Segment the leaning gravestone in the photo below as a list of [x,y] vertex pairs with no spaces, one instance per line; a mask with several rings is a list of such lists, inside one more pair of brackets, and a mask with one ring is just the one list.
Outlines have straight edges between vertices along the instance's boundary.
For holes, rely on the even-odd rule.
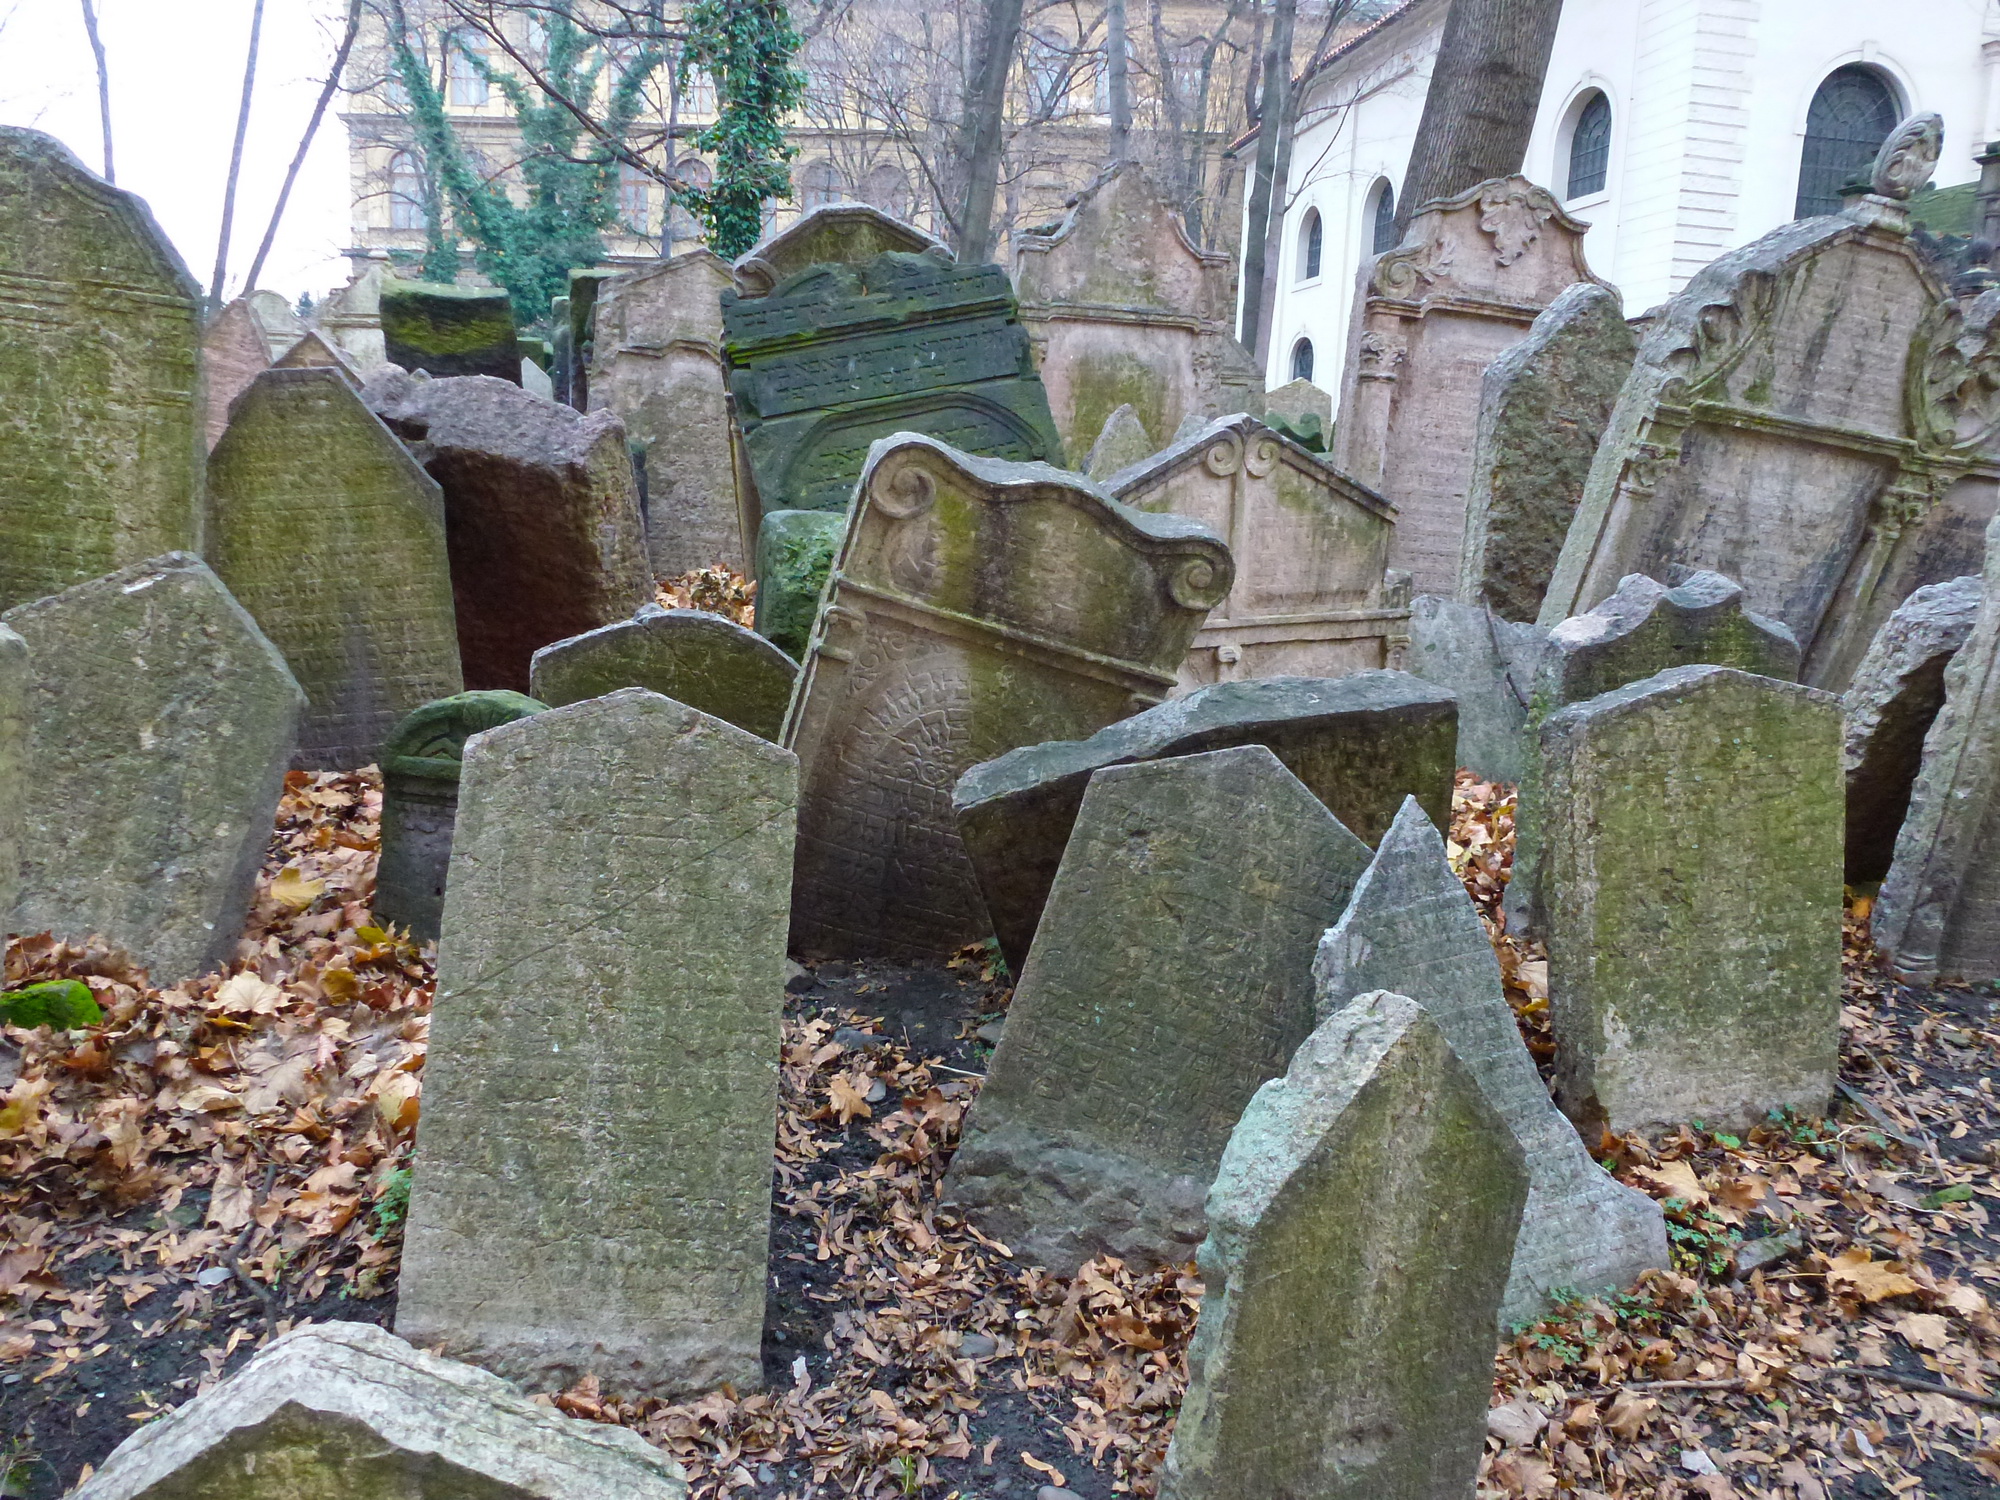
[[1674,1127],[1698,1119],[1711,1128],[1745,1130],[1778,1108],[1823,1115],[1833,1086],[1838,1051],[1842,901],[1840,726],[1837,698],[1813,689],[1720,666],[1677,667],[1566,708],[1547,719],[1540,732],[1544,850],[1541,870],[1550,968],[1550,1017],[1558,1047],[1558,1102],[1585,1134]]
[[303,704],[301,691],[278,651],[200,558],[171,553],[8,611],[0,620],[26,642],[31,678],[21,880],[11,930],[79,939],[98,933],[146,966],[153,983],[163,987],[193,977],[233,952],[271,831]]
[[1450,866],[1443,838],[1413,798],[1405,802],[1338,923],[1323,936],[1314,968],[1317,1018],[1323,1023],[1360,994],[1387,989],[1417,998],[1505,1121],[1529,1168],[1530,1185],[1500,1316],[1503,1324],[1539,1319],[1556,1289],[1592,1291],[1627,1286],[1645,1270],[1669,1265],[1662,1211],[1651,1197],[1623,1186],[1597,1166],[1570,1124],[1552,1104],[1506,1000],[1498,961],[1478,913]]
[[1103,480],[1115,473],[1141,462],[1158,450],[1159,446],[1152,438],[1130,404],[1124,404],[1113,411],[1094,440],[1082,465],[1082,471],[1094,480]]
[[845,531],[846,517],[837,511],[773,511],[764,516],[756,543],[756,630],[794,659],[802,659],[809,645],[818,605]]
[[1503,353],[1484,371],[1458,593],[1468,603],[1485,604],[1509,622],[1535,621],[1598,447],[1638,348],[1616,291],[1592,282],[1579,282],[1561,293],[1535,321],[1526,338]]
[[1120,501],[1146,511],[1169,511],[1196,519],[1229,540],[1237,571],[1231,591],[1206,619],[1178,673],[1182,691],[1220,681],[1281,675],[1337,677],[1374,668],[1401,668],[1408,639],[1409,585],[1406,576],[1384,575],[1396,528],[1396,510],[1386,500],[1336,471],[1325,459],[1253,417],[1239,414],[1214,421],[1103,482]]
[[1083,741],[1029,745],[968,770],[953,791],[953,810],[1004,954],[1016,974],[1023,967],[1092,774],[1108,767],[1251,744],[1266,746],[1347,828],[1372,845],[1388,830],[1404,797],[1414,795],[1434,819],[1448,819],[1453,775],[1454,707],[1451,695],[1403,673],[1379,671],[1338,679],[1280,677],[1213,685],[1113,724]]
[[52,137],[30,130],[0,126],[0,280],[8,289],[0,304],[0,611],[199,540],[203,458],[200,368],[200,292],[141,200],[102,182]]
[[1499,618],[1489,607],[1439,595],[1419,595],[1412,600],[1407,671],[1454,694],[1459,708],[1456,764],[1488,779],[1518,783],[1524,774],[1524,729],[1529,703],[1549,633],[1534,625],[1519,624]]
[[391,370],[371,381],[363,396],[443,488],[460,653],[466,687],[526,690],[535,649],[628,617],[653,594],[634,476],[621,423],[606,411],[587,415],[491,379],[422,380]]
[[209,464],[208,559],[220,577],[279,648],[308,697],[295,766],[310,770],[349,770],[375,761],[386,736],[411,709],[462,688],[443,497],[437,485],[338,372],[329,369],[265,370],[242,395]]
[[628,687],[644,687],[773,741],[778,738],[798,670],[797,664],[766,639],[722,616],[694,609],[669,610],[646,604],[633,618],[537,650],[531,666],[531,696],[557,707]]
[[1519,1146],[1425,1008],[1400,995],[1373,991],[1321,1023],[1279,1078],[1259,1089],[1231,1136],[1207,1204],[1210,1232],[1199,1259],[1206,1292],[1188,1356],[1189,1384],[1164,1466],[1161,1500],[1232,1500],[1252,1496],[1311,1496],[1318,1500],[1457,1500],[1474,1492],[1492,1387],[1493,1329],[1530,1180]]
[[18,895],[23,852],[22,835],[28,791],[27,732],[27,707],[31,677],[25,642],[16,632],[0,624],[0,942],[13,930],[10,920]]
[[372,1495],[463,1500],[686,1500],[688,1488],[678,1464],[633,1431],[568,1417],[528,1399],[498,1376],[424,1352],[370,1324],[335,1321],[297,1327],[261,1348],[242,1369],[169,1414],[136,1430],[74,1494],[76,1500],[331,1500]]
[[943,1188],[944,1199],[1028,1262],[1067,1276],[1100,1253],[1143,1267],[1188,1260],[1206,1230],[1201,1207],[1229,1133],[1258,1084],[1278,1075],[1313,1025],[1312,952],[1368,864],[1369,852],[1264,745],[1247,746],[1105,769],[1092,776],[1050,897],[1049,912],[1018,985],[1005,1029]]
[[202,340],[202,363],[205,392],[204,437],[207,450],[212,451],[229,423],[231,406],[264,369],[270,368],[271,358],[262,328],[258,324],[248,298],[239,297],[221,309],[205,327]]
[[388,279],[379,290],[379,315],[387,361],[413,373],[422,370],[434,378],[489,376],[519,385],[521,355],[511,301],[504,289],[449,285]]
[[1194,521],[1133,511],[1079,477],[1049,468],[974,458],[927,438],[907,433],[873,446],[785,728],[803,766],[793,941],[804,952],[945,957],[991,932],[975,874],[952,817],[951,788],[965,770],[1023,744],[1085,735],[1164,698],[1199,623],[1232,583],[1231,556],[1221,540]]
[[373,911],[381,922],[403,925],[420,941],[434,941],[439,934],[458,804],[464,747],[471,736],[544,710],[548,704],[504,689],[456,694],[417,708],[398,725],[381,748],[380,762],[383,784],[380,848]]
[[776,745],[644,689],[628,689],[491,729],[469,742],[439,950],[438,985],[397,1314],[398,1333],[542,1388],[562,1388],[589,1373],[619,1391],[671,1394],[730,1384],[758,1387],[771,1197],[771,1156],[798,763]]

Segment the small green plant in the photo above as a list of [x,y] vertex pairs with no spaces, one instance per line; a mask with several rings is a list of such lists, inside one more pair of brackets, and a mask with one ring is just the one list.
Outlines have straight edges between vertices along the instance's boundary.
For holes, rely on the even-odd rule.
[[59,1030],[77,1029],[102,1024],[103,1015],[88,986],[76,980],[58,980],[37,983],[0,995],[0,1023],[27,1028],[51,1026]]
[[1968,1201],[1974,1196],[1972,1187],[1965,1185],[1956,1185],[1930,1193],[1921,1198],[1919,1206],[1927,1210],[1936,1210],[1948,1204]]
[[892,1465],[900,1491],[905,1496],[915,1496],[919,1491],[919,1470],[915,1458],[907,1453],[897,1454]]
[[404,1167],[391,1172],[385,1181],[371,1210],[373,1222],[373,1237],[379,1242],[403,1224],[408,1214],[412,1175],[410,1168]]
[[1670,1255],[1676,1269],[1720,1278],[1729,1272],[1735,1248],[1743,1236],[1705,1209],[1678,1198],[1668,1198],[1661,1201],[1670,1245]]

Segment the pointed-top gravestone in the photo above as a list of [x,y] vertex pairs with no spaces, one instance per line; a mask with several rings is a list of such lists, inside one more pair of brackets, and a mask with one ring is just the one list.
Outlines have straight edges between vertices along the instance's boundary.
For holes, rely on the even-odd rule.
[[31,678],[25,642],[16,632],[0,624],[0,941],[13,929],[10,920],[18,892],[23,849],[22,842],[27,795],[27,704]]
[[361,373],[351,357],[316,330],[308,330],[273,362],[273,368],[287,369],[302,368],[328,368],[337,370],[358,391],[363,384]]
[[1264,745],[1248,746],[1101,770],[1092,777],[996,1053],[943,1188],[947,1199],[1024,1260],[1068,1275],[1099,1253],[1147,1266],[1187,1260],[1205,1232],[1201,1205],[1232,1127],[1258,1084],[1277,1075],[1312,1027],[1312,949],[1367,865],[1368,851]]
[[520,385],[520,351],[510,295],[501,288],[450,285],[389,279],[382,284],[378,300],[387,361],[411,372],[424,371],[434,378],[488,376]]
[[1501,1312],[1502,1322],[1533,1321],[1545,1312],[1550,1291],[1560,1288],[1590,1292],[1629,1285],[1644,1270],[1669,1265],[1662,1212],[1652,1198],[1621,1185],[1597,1166],[1573,1128],[1551,1102],[1506,1000],[1498,961],[1479,915],[1447,859],[1444,840],[1414,799],[1407,799],[1342,917],[1321,942],[1315,965],[1316,1015],[1323,1022],[1362,993],[1387,989],[1416,998],[1472,1073],[1522,1149],[1531,1183]]
[[935,255],[948,261],[952,254],[942,241],[869,205],[845,201],[812,209],[740,258],[733,267],[739,292],[746,297],[762,296],[793,275],[815,265],[835,264],[858,265],[886,252]]
[[692,609],[668,610],[649,604],[630,619],[537,650],[531,667],[531,695],[556,708],[627,687],[644,687],[774,741],[778,737],[798,670],[796,663],[763,637],[719,615]]
[[206,326],[202,342],[202,359],[205,388],[204,436],[207,449],[213,451],[229,422],[231,405],[271,363],[267,342],[247,298],[239,297],[222,308]]
[[387,362],[379,308],[381,288],[389,270],[386,261],[369,261],[344,287],[336,288],[315,312],[315,327],[365,375],[374,372]]
[[1083,469],[1091,478],[1101,480],[1114,473],[1141,462],[1158,449],[1130,403],[1115,409],[1107,419],[1089,450]]

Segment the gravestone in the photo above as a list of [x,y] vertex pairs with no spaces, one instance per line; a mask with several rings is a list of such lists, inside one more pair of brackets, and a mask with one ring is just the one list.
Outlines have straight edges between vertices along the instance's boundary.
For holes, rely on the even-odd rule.
[[1589,1141],[1598,1131],[1670,1128],[1698,1119],[1711,1129],[1747,1130],[1778,1108],[1823,1115],[1833,1086],[1838,1049],[1842,899],[1838,699],[1817,690],[1716,665],[1677,667],[1563,709],[1542,724],[1539,750],[1544,801],[1542,873],[1550,970],[1550,1019],[1558,1047],[1558,1101]]
[[762,297],[803,270],[824,264],[861,265],[889,252],[919,255],[942,251],[949,255],[948,246],[925,231],[865,203],[841,202],[813,208],[741,257],[733,267],[739,291],[746,297]]
[[1308,380],[1296,379],[1267,393],[1264,400],[1264,420],[1286,432],[1314,452],[1325,452],[1329,448],[1334,426],[1332,394]]
[[1465,602],[1486,604],[1507,621],[1535,621],[1599,444],[1636,355],[1637,344],[1616,291],[1593,282],[1577,282],[1557,296],[1531,326],[1528,336],[1501,354],[1483,374],[1458,594]]
[[1562,1288],[1589,1292],[1628,1286],[1646,1269],[1669,1267],[1663,1215],[1653,1198],[1622,1185],[1596,1165],[1571,1125],[1552,1104],[1506,999],[1499,964],[1481,918],[1448,861],[1444,839],[1413,798],[1405,802],[1338,923],[1323,936],[1314,967],[1317,1019],[1324,1022],[1362,993],[1388,989],[1416,998],[1502,1117],[1528,1166],[1530,1185],[1499,1316],[1503,1325],[1543,1317],[1552,1292]]
[[1536,625],[1512,623],[1498,617],[1485,604],[1468,604],[1444,595],[1419,595],[1413,598],[1406,666],[1410,674],[1450,691],[1458,699],[1457,764],[1493,781],[1520,782],[1525,768],[1525,726],[1528,706],[1549,633]]
[[237,401],[230,426],[210,458],[207,559],[285,657],[307,698],[295,766],[310,770],[350,770],[375,761],[387,734],[412,708],[462,688],[443,500],[438,487],[336,369],[266,370]]
[[390,279],[381,282],[378,305],[386,360],[412,373],[424,371],[434,378],[488,376],[519,385],[521,355],[511,301],[505,290]]
[[1313,1027],[1312,954],[1319,936],[1343,909],[1370,853],[1264,745],[1247,746],[1103,769],[1092,776],[1050,896],[1048,912],[1009,1009],[1007,1025],[943,1186],[944,1199],[1023,1260],[1067,1276],[1100,1253],[1142,1268],[1188,1260],[1206,1231],[1201,1207],[1229,1134],[1258,1085],[1277,1075]]
[[590,1373],[620,1392],[678,1394],[730,1382],[740,1391],[759,1386],[771,1198],[771,1162],[797,770],[793,756],[767,741],[642,689],[629,689],[490,729],[469,742],[439,950],[438,983],[397,1312],[398,1333],[540,1388],[562,1388]]
[[1193,517],[1228,539],[1237,569],[1232,590],[1206,619],[1179,671],[1181,691],[1221,681],[1281,675],[1329,677],[1403,665],[1409,622],[1409,580],[1384,573],[1396,530],[1396,508],[1338,472],[1326,460],[1253,417],[1239,414],[1217,420],[1104,481],[1107,490],[1129,506]]
[[213,451],[229,422],[231,405],[272,362],[265,336],[254,315],[249,299],[240,297],[223,307],[206,325],[202,339],[202,363],[204,386],[204,438],[207,451]]
[[1971,633],[1982,596],[1981,579],[1971,576],[1916,589],[1880,630],[1843,697],[1844,763],[1846,774],[1846,882],[1853,887],[1885,878],[1922,761],[1925,738],[1945,700],[1944,671]]
[[1164,1465],[1161,1500],[1232,1500],[1248,1496],[1311,1496],[1318,1500],[1441,1499],[1473,1494],[1492,1389],[1493,1329],[1529,1181],[1521,1151],[1440,1028],[1418,1003],[1399,995],[1373,991],[1321,1023],[1284,1073],[1258,1090],[1231,1136],[1207,1204],[1210,1232],[1199,1259],[1206,1293],[1188,1355],[1189,1384]]
[[966,769],[1021,745],[1085,735],[1164,698],[1200,620],[1230,587],[1233,566],[1223,541],[1194,521],[1133,511],[1071,473],[971,457],[921,435],[904,434],[872,448],[788,718],[784,741],[799,753],[803,770],[792,942],[802,952],[943,957],[991,932],[975,874],[952,817],[951,788]]
[[757,518],[740,510],[722,350],[721,294],[733,285],[729,265],[704,247],[605,281],[597,291],[589,389],[592,406],[618,413],[632,441],[641,446],[648,501],[648,548],[654,575],[665,579],[718,563],[746,571]]
[[807,511],[775,511],[765,515],[758,533],[756,552],[756,630],[794,659],[802,659],[809,645],[818,606],[846,527],[846,516],[839,512]]
[[603,627],[538,650],[531,665],[531,696],[556,708],[627,687],[644,687],[770,740],[777,740],[798,671],[797,664],[763,637],[719,615],[692,609],[667,610],[647,604],[631,620]]
[[360,372],[371,375],[388,362],[380,312],[380,295],[387,272],[387,263],[373,260],[355,274],[345,286],[335,289],[314,313],[314,325],[331,345],[342,352]]
[[1589,270],[1582,247],[1586,225],[1570,216],[1547,191],[1518,176],[1484,181],[1454,196],[1418,206],[1400,245],[1364,266],[1350,323],[1333,448],[1334,467],[1385,496],[1400,511],[1391,565],[1411,573],[1416,593],[1453,594],[1458,590],[1484,371],[1495,359],[1528,334],[1537,318],[1565,289],[1579,282],[1604,283]]
[[1806,683],[1842,691],[1879,627],[1914,588],[1980,570],[1983,522],[1993,514],[1994,486],[1986,447],[2000,418],[1993,392],[1968,371],[1991,361],[2000,344],[1993,330],[1964,346],[1962,313],[1908,235],[1907,178],[1924,179],[1938,155],[1919,118],[1889,137],[1874,171],[1875,192],[1853,198],[1844,212],[1790,223],[1706,266],[1651,322],[1593,465],[1540,616],[1550,626],[1603,600],[1631,572],[1672,579],[1691,569],[1715,568],[1743,581],[1751,606],[1788,624],[1802,645]]
[[633,1431],[568,1417],[528,1399],[498,1376],[424,1352],[371,1324],[337,1321],[304,1325],[270,1341],[236,1372],[184,1405],[135,1430],[73,1495],[79,1500],[336,1500],[358,1496],[443,1497],[459,1500],[573,1500],[584,1495],[620,1500],[686,1500],[688,1488],[678,1464]]
[[503,689],[456,694],[419,707],[399,723],[381,748],[380,761],[383,785],[380,847],[373,911],[379,922],[402,925],[420,942],[435,940],[439,935],[450,854],[453,842],[465,743],[474,735],[546,709],[547,703]]
[[10,920],[19,893],[24,817],[28,794],[27,715],[31,676],[25,641],[12,630],[0,624],[0,942],[13,930]]
[[1434,818],[1448,819],[1453,775],[1454,706],[1450,695],[1403,673],[1380,671],[1338,679],[1272,678],[1213,685],[1108,726],[1088,739],[1026,746],[969,769],[953,791],[953,807],[963,844],[974,864],[987,910],[1011,969],[1021,972],[1092,774],[1108,767],[1253,744],[1266,746],[1347,828],[1372,845],[1388,830],[1403,799],[1413,794]]
[[309,330],[304,334],[273,362],[273,369],[334,369],[351,385],[359,391],[364,383],[358,367],[344,351],[331,343],[317,330]]
[[0,126],[0,285],[0,594],[0,611],[171,550],[199,545],[203,462],[199,291],[141,200],[102,182],[50,135]]
[[599,290],[621,271],[614,267],[573,267],[569,272],[567,306],[570,384],[567,403],[580,411],[589,411],[589,368],[593,354],[596,301]]
[[201,559],[171,553],[10,610],[0,622],[19,634],[28,649],[27,755],[20,891],[10,928],[75,940],[98,934],[131,954],[162,988],[193,977],[233,953],[267,845],[304,698],[281,655]]
[[1132,407],[1127,404],[1119,407],[1107,418],[1102,429],[1090,447],[1082,468],[1091,479],[1102,480],[1117,472],[1142,461],[1159,449]]
[[608,411],[586,415],[492,379],[423,380],[389,370],[372,379],[363,396],[443,488],[461,663],[466,687],[527,690],[533,651],[555,641],[627,618],[653,594],[635,482],[622,424]]

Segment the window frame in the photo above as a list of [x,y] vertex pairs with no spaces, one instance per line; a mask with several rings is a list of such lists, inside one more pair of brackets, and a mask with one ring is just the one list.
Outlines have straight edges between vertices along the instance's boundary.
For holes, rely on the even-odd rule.
[[1390,178],[1384,175],[1378,177],[1371,186],[1365,199],[1368,240],[1371,255],[1380,255],[1394,249],[1400,237],[1395,234],[1396,191]]
[[[1912,111],[1908,96],[1898,79],[1873,62],[1851,58],[1826,70],[1814,85],[1804,112],[1794,206],[1794,220],[1839,212],[1841,205],[1838,188],[1865,171],[1881,144]],[[1863,152],[1863,141],[1856,137],[1839,138],[1824,134],[1815,137],[1813,117],[1828,89],[1843,78],[1867,81],[1879,90],[1878,103],[1886,105],[1886,127],[1876,141]],[[1833,168],[1825,161],[1814,161],[1816,139],[1820,143],[1836,142],[1853,147],[1851,165],[1843,169]],[[1808,196],[1808,173],[1817,174],[1816,191]]]
[[1294,340],[1289,356],[1287,366],[1291,380],[1302,380],[1312,384],[1314,375],[1315,355],[1314,345],[1310,336],[1302,334]]
[[1320,280],[1324,266],[1324,217],[1316,206],[1309,206],[1300,224],[1297,247],[1297,260],[1294,279],[1297,286],[1308,286]]
[[[1616,110],[1607,91],[1595,83],[1581,88],[1566,114],[1567,121],[1560,144],[1560,160],[1563,170],[1564,187],[1562,197],[1565,206],[1601,201],[1609,197],[1613,146],[1616,132]],[[1586,189],[1577,187],[1578,150],[1584,127],[1594,111],[1600,109],[1603,123],[1601,140],[1595,148],[1601,150],[1601,159],[1596,165],[1598,176],[1594,185]]]

